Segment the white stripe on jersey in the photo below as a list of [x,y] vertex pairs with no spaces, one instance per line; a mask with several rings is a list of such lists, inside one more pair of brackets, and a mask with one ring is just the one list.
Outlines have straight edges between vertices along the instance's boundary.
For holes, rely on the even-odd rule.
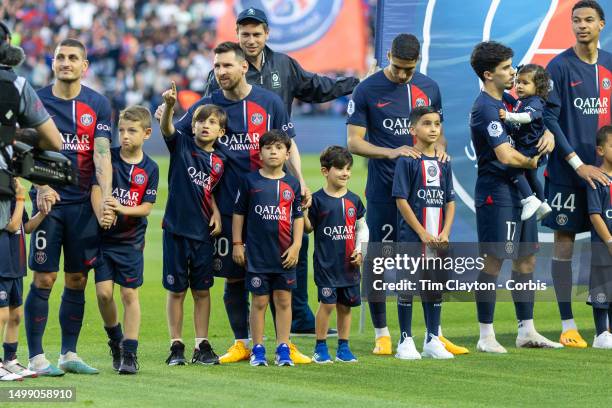
[[72,118],[75,131],[76,131],[77,127],[76,122],[76,101],[73,100],[72,103]]
[[598,65],[596,64],[594,65],[595,69],[595,73],[596,83],[597,91],[599,94],[600,90],[600,86],[599,79],[598,73],[599,75],[598,69]]
[[423,210],[424,221],[425,225],[424,226],[427,232],[436,237],[438,236],[442,227],[442,208],[438,207],[425,207]]
[[280,201],[280,182],[281,181],[277,180],[277,193],[276,198],[279,203]]
[[247,118],[247,105],[246,100],[243,100],[243,121],[244,129],[248,129]]

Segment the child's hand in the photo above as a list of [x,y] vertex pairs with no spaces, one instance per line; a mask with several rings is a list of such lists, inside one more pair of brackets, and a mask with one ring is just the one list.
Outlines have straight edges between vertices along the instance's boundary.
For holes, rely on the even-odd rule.
[[166,108],[170,109],[173,108],[176,102],[177,98],[177,94],[176,85],[174,81],[172,81],[171,87],[172,88],[163,92],[162,97],[166,105]]
[[209,226],[211,229],[210,235],[214,237],[220,234],[222,230],[222,224],[221,215],[219,211],[213,210],[213,211],[209,224]]
[[109,208],[105,208],[103,211],[101,218],[98,219],[101,228],[105,229],[109,229],[115,224],[116,220],[116,212],[113,210]]
[[504,109],[500,109],[499,111],[499,115],[501,119],[501,120],[505,120],[506,116],[506,111]]
[[123,214],[125,210],[125,207],[118,202],[114,197],[110,196],[105,199],[104,204],[105,210],[109,209],[119,214]]
[[312,202],[312,194],[309,188],[305,185],[303,187],[302,185],[302,190],[301,194],[302,196],[301,205],[303,210],[309,208]]
[[296,266],[298,261],[299,257],[300,246],[292,245],[282,254],[281,258],[283,259],[282,266],[286,269],[290,269]]
[[351,255],[351,262],[350,260],[351,265],[358,267],[362,265],[363,261],[363,258],[362,253],[355,249]]
[[233,245],[233,251],[232,258],[234,262],[240,266],[244,267],[246,263],[245,248],[243,244],[237,244]]
[[26,192],[25,188],[21,183],[19,179],[20,178],[15,178],[14,180],[16,197],[25,199],[25,192]]
[[441,249],[447,249],[449,245],[449,237],[448,233],[444,232],[440,233],[437,239],[438,241],[438,248]]
[[419,236],[419,237],[424,244],[431,248],[437,248],[438,242],[438,238],[434,237],[433,235],[426,231]]

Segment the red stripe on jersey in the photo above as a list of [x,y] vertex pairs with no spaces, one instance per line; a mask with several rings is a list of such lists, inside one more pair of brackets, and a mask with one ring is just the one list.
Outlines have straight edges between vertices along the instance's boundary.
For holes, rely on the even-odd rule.
[[247,105],[247,131],[251,137],[253,143],[250,144],[249,154],[250,156],[250,170],[253,171],[258,170],[261,166],[261,160],[259,156],[259,138],[267,131],[268,119],[268,114],[265,108],[254,102],[250,101],[246,101]]
[[513,105],[506,101],[503,101],[503,103],[505,106],[506,110],[511,112],[515,110],[514,109]]
[[292,242],[292,205],[295,198],[295,193],[289,185],[279,180],[278,182],[279,206],[281,213],[286,215],[286,217],[280,217],[279,222],[279,243],[280,255],[285,252]]
[[444,225],[443,218],[443,209],[444,208],[440,207],[439,212],[439,223],[438,236],[440,235],[443,229],[443,223]]
[[20,231],[21,231],[19,239],[19,270],[21,271],[26,270],[27,261],[25,245],[25,234],[26,236],[25,229],[23,223],[22,223],[20,227]]
[[548,169],[547,167],[544,171],[543,175],[545,176],[543,177],[547,177],[549,176]]
[[421,160],[421,167],[422,181],[422,185],[424,188],[427,184],[426,179],[426,174],[425,161],[423,160]]
[[224,165],[222,160],[217,156],[213,152],[210,155],[210,176],[208,185],[204,189],[203,199],[202,206],[206,217],[210,220],[212,213],[212,191],[219,181],[224,171]]
[[598,129],[604,126],[611,124],[611,118],[612,114],[610,111],[610,104],[612,96],[612,74],[609,70],[602,66],[598,64],[598,75],[597,75],[599,82],[598,86],[599,90],[599,101],[606,106],[605,112],[602,108],[602,112],[598,116]]
[[427,207],[423,207],[422,212],[422,225],[426,232],[427,230]]
[[355,204],[351,201],[343,197],[344,221],[348,231],[352,231],[352,239],[345,239],[345,262],[350,262],[352,253],[355,249],[356,245],[356,234],[355,227],[356,223],[357,211]]
[[87,191],[90,189],[92,177],[94,173],[93,150],[93,138],[94,138],[97,116],[92,107],[80,101],[75,101],[75,129],[78,140],[77,159],[77,167],[79,174],[79,184],[81,189]]
[[417,107],[426,106],[431,105],[431,101],[425,92],[416,85],[410,84],[411,104],[411,110]]

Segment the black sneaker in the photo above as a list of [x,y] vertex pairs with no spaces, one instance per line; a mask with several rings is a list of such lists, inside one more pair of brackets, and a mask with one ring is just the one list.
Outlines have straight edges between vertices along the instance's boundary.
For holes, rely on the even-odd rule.
[[185,346],[181,341],[176,341],[172,343],[170,350],[170,356],[166,359],[166,363],[170,366],[181,365],[186,365],[186,360],[184,354]]
[[113,363],[112,361],[113,367],[113,368],[116,372],[119,368],[121,363],[121,353],[120,342],[116,342],[112,340],[109,340],[108,345],[110,348],[110,353],[112,357]]
[[136,374],[139,369],[139,365],[137,359],[136,353],[126,352],[122,352],[120,366],[118,370],[119,374]]
[[215,365],[219,364],[219,356],[217,356],[213,350],[211,345],[207,340],[203,340],[199,345],[199,349],[194,349],[194,353],[192,358],[191,363],[197,364],[210,365]]

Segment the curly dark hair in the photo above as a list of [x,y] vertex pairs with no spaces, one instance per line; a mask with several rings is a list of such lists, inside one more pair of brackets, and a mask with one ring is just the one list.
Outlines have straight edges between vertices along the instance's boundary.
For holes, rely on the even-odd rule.
[[532,79],[535,85],[536,91],[536,95],[546,100],[550,91],[550,76],[546,70],[542,66],[535,64],[527,64],[520,67],[518,71],[517,76],[523,74],[532,74]]

